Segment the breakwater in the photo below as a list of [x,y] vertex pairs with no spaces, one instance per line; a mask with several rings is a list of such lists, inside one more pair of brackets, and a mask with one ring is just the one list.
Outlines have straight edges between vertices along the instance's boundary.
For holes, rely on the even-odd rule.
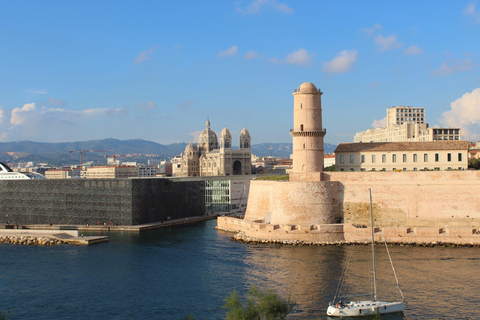
[[64,244],[65,242],[59,239],[54,238],[45,236],[32,236],[28,235],[24,236],[16,235],[18,236],[12,235],[4,235],[0,237],[0,243],[6,243],[24,245],[43,245],[47,246],[52,245]]

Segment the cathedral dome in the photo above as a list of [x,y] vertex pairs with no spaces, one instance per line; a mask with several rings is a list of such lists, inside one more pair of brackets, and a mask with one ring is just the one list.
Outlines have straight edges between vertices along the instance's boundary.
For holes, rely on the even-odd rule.
[[221,133],[221,137],[231,137],[230,131],[229,131],[226,126],[222,131]]
[[302,83],[297,90],[297,92],[303,92],[307,93],[312,92],[318,92],[318,90],[315,85],[309,82],[304,82],[306,83]]
[[241,136],[250,136],[249,131],[244,127],[241,132],[240,135]]
[[209,151],[218,148],[218,141],[216,133],[210,129],[210,122],[211,121],[207,120],[206,125],[206,129],[200,134],[198,143],[200,148],[201,147],[205,150]]
[[186,146],[185,150],[185,154],[187,154],[192,151],[198,151],[198,149],[197,145],[192,142],[191,142]]

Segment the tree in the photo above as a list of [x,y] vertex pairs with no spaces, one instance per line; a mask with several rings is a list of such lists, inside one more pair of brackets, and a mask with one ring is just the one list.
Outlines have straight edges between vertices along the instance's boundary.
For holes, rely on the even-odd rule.
[[226,298],[223,308],[227,309],[226,320],[284,320],[288,314],[292,312],[296,304],[296,303],[289,298],[285,300],[279,297],[276,293],[271,290],[264,292],[258,290],[253,286],[247,294],[246,303],[242,302],[236,290],[234,289],[231,295]]
[[480,169],[480,159],[477,159],[473,158],[469,160],[468,167],[469,168],[478,169],[476,170]]
[[334,164],[329,166],[328,166],[324,168],[324,171],[335,171],[335,166]]

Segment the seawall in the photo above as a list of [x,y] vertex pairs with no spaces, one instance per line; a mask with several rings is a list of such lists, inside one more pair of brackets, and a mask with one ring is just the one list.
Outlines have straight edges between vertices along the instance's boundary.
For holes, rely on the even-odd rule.
[[[245,219],[228,220],[225,216],[218,219],[218,228],[233,231],[239,231],[246,237],[271,240],[293,239],[310,242],[355,241],[368,241],[362,233],[366,229],[354,227],[360,225],[370,225],[369,189],[372,190],[375,226],[382,229],[389,242],[409,243],[424,242],[432,243],[437,242],[475,244],[480,243],[480,238],[477,233],[480,227],[480,171],[422,171],[420,172],[336,172],[322,173],[320,181],[291,181],[287,182],[271,181],[252,181]],[[340,224],[344,227],[332,227]]]

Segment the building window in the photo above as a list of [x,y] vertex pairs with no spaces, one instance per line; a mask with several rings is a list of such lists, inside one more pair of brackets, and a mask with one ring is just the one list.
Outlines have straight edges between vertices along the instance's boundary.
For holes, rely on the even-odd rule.
[[417,162],[417,154],[413,154],[413,162]]
[[438,167],[434,167],[435,172],[436,171],[440,171],[440,168]]
[[300,127],[300,131],[304,131],[303,126],[303,124],[301,124]]
[[425,153],[424,156],[424,162],[428,162],[428,154]]
[[366,171],[366,169],[365,168],[361,168],[361,171]]
[[361,162],[364,163],[365,163],[365,155],[361,155]]
[[416,166],[414,169],[413,167],[413,171],[417,171],[417,170]]
[[344,171],[344,168],[341,168],[340,171]]
[[340,163],[344,163],[344,155],[340,155]]
[[354,155],[350,155],[350,163],[354,163]]
[[403,162],[407,162],[407,155],[405,154],[403,154]]
[[435,162],[439,162],[439,154],[437,153],[435,153]]
[[392,162],[396,162],[396,154],[393,154],[392,157]]
[[354,171],[354,168],[350,168],[350,171]]
[[372,163],[375,163],[376,159],[375,160],[375,155],[372,155]]
[[448,153],[447,156],[447,161],[450,162],[452,161],[451,153]]
[[458,153],[458,161],[461,162],[462,160],[462,153]]
[[386,161],[386,156],[384,153],[382,156],[382,162],[385,163]]

